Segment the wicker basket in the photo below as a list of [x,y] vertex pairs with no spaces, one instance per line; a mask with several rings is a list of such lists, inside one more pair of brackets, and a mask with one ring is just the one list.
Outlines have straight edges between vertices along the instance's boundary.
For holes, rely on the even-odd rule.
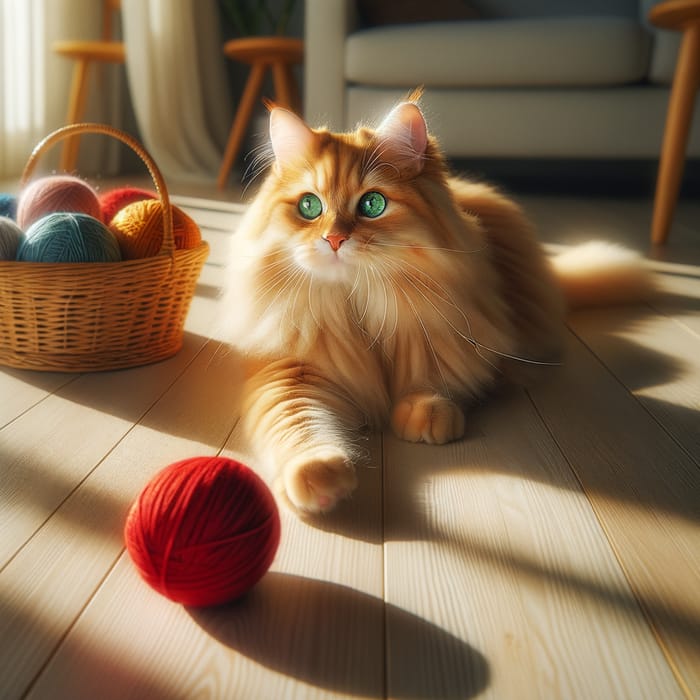
[[98,124],[77,124],[61,128],[48,136],[37,145],[29,159],[22,177],[22,185],[27,183],[40,156],[58,141],[78,134],[91,133],[105,134],[120,140],[136,152],[148,168],[164,211],[164,232],[162,248],[157,256],[114,263],[56,263],[0,262],[0,364],[24,369],[81,372],[125,368],[154,362],[173,356],[182,346],[185,320],[200,272],[209,252],[207,242],[201,242],[195,249],[175,250],[172,228],[172,212],[166,185],[156,164],[143,147],[128,134],[109,126]]

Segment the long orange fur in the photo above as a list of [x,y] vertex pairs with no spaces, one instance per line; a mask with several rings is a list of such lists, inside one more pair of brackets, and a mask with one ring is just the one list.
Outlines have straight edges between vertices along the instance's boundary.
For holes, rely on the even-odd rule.
[[[376,130],[361,128],[349,134],[310,128],[288,110],[271,109],[271,135],[274,163],[234,237],[229,269],[230,286],[225,305],[225,333],[246,358],[247,372],[242,412],[244,429],[260,460],[276,475],[281,490],[294,507],[303,512],[326,511],[355,490],[362,426],[377,428],[389,422],[399,438],[440,444],[462,437],[465,427],[464,406],[515,365],[556,360],[562,345],[565,305],[562,289],[567,289],[576,302],[588,293],[595,300],[614,296],[620,276],[628,280],[624,289],[634,297],[647,283],[636,262],[623,257],[607,267],[605,248],[578,270],[574,253],[560,265],[546,258],[525,215],[515,203],[489,186],[451,177],[435,139],[429,135],[420,107],[412,100],[399,104]],[[388,202],[382,215],[370,219],[358,212],[358,201],[366,192],[380,192]],[[315,194],[323,205],[321,215],[309,221],[300,214],[298,201],[307,193]]]

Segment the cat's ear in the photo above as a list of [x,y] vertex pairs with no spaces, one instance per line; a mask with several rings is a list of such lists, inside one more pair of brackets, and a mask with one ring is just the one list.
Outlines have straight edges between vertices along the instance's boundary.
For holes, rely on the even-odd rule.
[[426,123],[422,113],[418,106],[412,102],[403,102],[395,107],[382,122],[377,131],[383,142],[383,148],[382,159],[392,163],[403,175],[414,176],[421,172],[428,140]]
[[300,154],[307,153],[315,139],[315,134],[304,122],[304,121],[292,112],[284,108],[274,107],[270,113],[270,136],[273,152],[278,166],[283,166],[294,159],[298,159]]

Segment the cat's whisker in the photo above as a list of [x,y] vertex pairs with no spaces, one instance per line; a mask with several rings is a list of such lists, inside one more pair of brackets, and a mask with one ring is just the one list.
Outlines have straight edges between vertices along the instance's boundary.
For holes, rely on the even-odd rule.
[[324,328],[323,327],[322,323],[316,315],[313,308],[313,297],[312,293],[313,281],[313,277],[309,277],[308,290],[307,292],[309,309],[311,315],[316,325],[320,329]]
[[[284,277],[282,283],[260,316],[264,317],[267,313],[278,301],[281,298],[282,294],[295,284],[303,275],[302,271],[296,270],[291,264],[288,268],[292,271]],[[266,296],[274,290],[270,288],[265,292],[264,296]]]
[[245,183],[243,193],[245,194],[254,181],[274,163],[275,159],[274,153],[269,142],[265,142],[251,149],[244,159],[246,160],[251,159],[245,170],[242,179]]
[[[296,306],[302,286],[304,275],[302,271],[298,271],[293,277],[292,285],[297,287],[289,311],[289,321],[297,331],[301,330],[299,325],[297,322]],[[280,336],[282,333],[282,327],[280,324]]]
[[363,156],[360,171],[360,178],[364,180],[372,171],[378,159],[381,155],[379,149],[383,146],[382,142],[376,142],[371,152],[366,150]]
[[387,167],[395,171],[397,175],[401,174],[399,168],[393,163],[389,161],[383,160],[384,155],[388,147],[387,141],[383,139],[377,142],[371,153],[367,163],[363,167],[361,173],[361,178],[364,179],[378,172],[383,168]]
[[[393,302],[393,326],[390,332],[384,335],[383,343],[391,339],[396,333],[398,329],[399,319],[399,306],[397,294],[393,292],[395,289],[399,288],[398,281],[391,268],[385,265],[380,261],[379,263],[384,269],[377,270],[377,275],[381,282],[385,293],[385,317],[381,327],[383,329],[388,311],[388,297],[390,296]],[[390,295],[386,293],[387,285],[383,282],[386,277],[389,282],[388,287],[392,292]]]
[[562,366],[563,363],[555,361],[546,361],[536,360],[505,353],[489,347],[475,340],[475,342],[479,348],[495,354],[501,357],[528,364],[543,366]]
[[294,266],[288,263],[284,268],[279,270],[263,284],[258,290],[261,297],[265,296],[277,287],[279,282],[283,282],[288,279],[290,275],[294,272]]
[[282,268],[292,267],[289,260],[278,260],[262,265],[258,268],[260,273],[271,274],[278,274]]
[[222,341],[218,341],[215,346],[214,352],[213,352],[206,365],[206,369],[209,370],[216,359],[220,357],[227,358],[232,355],[234,351],[230,344]]
[[349,302],[354,294],[358,288],[361,269],[362,268],[358,267],[354,282],[352,287],[345,300],[347,302]]
[[[418,274],[411,277],[412,281],[420,284],[439,299],[447,304],[461,315],[467,327],[470,338],[476,342],[473,338],[471,323],[461,307],[456,303],[439,282],[420,268],[403,260],[402,265],[399,269],[402,274],[407,274],[404,268],[407,267],[415,270]],[[423,280],[425,276],[434,286],[433,288]]]
[[375,246],[399,248],[418,250],[446,252],[465,254],[475,254],[483,252],[488,248],[488,243],[482,246],[471,250],[460,249],[435,246],[409,244],[393,243],[376,240],[376,236],[372,236],[372,238],[367,241],[367,243]]
[[399,287],[403,294],[417,321],[421,328],[426,341],[426,343],[432,356],[437,370],[440,376],[446,398],[452,398],[449,386],[444,375],[440,361],[429,333],[425,324],[409,295],[404,290]]
[[[391,339],[396,333],[398,329],[399,315],[398,300],[396,294],[392,294],[391,297],[393,299],[394,309],[393,314],[394,324],[392,329],[390,333],[386,336],[385,340]],[[388,275],[390,279],[391,284],[390,289],[394,289],[396,286],[396,280],[389,270]]]
[[[458,308],[456,304],[448,298],[442,297],[423,281],[418,278],[407,274],[405,270],[398,268],[399,273],[423,298],[457,335],[473,346],[478,356],[495,369],[499,369],[488,358],[484,357],[480,350],[480,344],[473,336],[470,321],[464,312]],[[463,318],[467,326],[467,331],[468,335],[459,330],[454,324],[439,308],[418,286],[417,282],[419,282],[429,291],[455,309]],[[442,290],[441,286],[436,286]]]
[[384,305],[382,317],[380,325],[376,333],[374,338],[370,343],[367,350],[370,350],[379,342],[386,323],[386,319],[388,314],[388,292],[382,276],[371,266],[370,268],[373,275],[378,279],[378,283],[382,290],[384,299]]
[[365,307],[357,322],[360,328],[368,312],[370,300],[371,288],[371,284],[369,279],[368,266],[365,266],[363,269],[365,274],[366,282],[366,287],[365,291],[366,299]]
[[[428,276],[428,277],[446,296],[441,296],[433,289],[419,278],[414,278],[407,276],[405,270],[400,270],[405,279],[414,286],[414,287],[459,336],[474,346],[477,353],[481,358],[494,368],[499,369],[479,351],[484,350],[505,358],[529,364],[547,366],[558,366],[562,363],[556,362],[535,360],[530,358],[518,356],[508,353],[503,352],[485,345],[473,337],[470,321],[464,312],[446,293],[443,287],[438,284]],[[425,288],[454,309],[461,315],[467,325],[467,335],[462,334],[444,315],[416,286],[416,282],[422,284]],[[414,268],[421,272],[418,268]]]
[[[422,293],[425,300],[430,304],[438,314],[456,334],[470,344],[471,344],[479,358],[500,373],[501,369],[482,354],[480,344],[473,336],[470,321],[464,312],[456,307],[453,303],[448,301],[447,303],[457,309],[467,325],[467,334],[463,333]],[[418,289],[416,285],[413,286],[421,293]]]

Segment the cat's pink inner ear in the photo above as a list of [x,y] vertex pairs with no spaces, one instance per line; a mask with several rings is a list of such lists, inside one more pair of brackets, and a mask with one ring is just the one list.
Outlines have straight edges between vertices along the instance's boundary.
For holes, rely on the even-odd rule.
[[415,174],[422,170],[423,158],[427,145],[427,128],[425,120],[421,111],[415,103],[407,102],[400,104],[392,110],[379,127],[378,132],[384,139],[389,150],[387,154],[399,168]]
[[292,112],[283,108],[274,108],[270,114],[270,137],[274,154],[278,164],[283,165],[306,154],[314,139],[314,132],[296,115]]

